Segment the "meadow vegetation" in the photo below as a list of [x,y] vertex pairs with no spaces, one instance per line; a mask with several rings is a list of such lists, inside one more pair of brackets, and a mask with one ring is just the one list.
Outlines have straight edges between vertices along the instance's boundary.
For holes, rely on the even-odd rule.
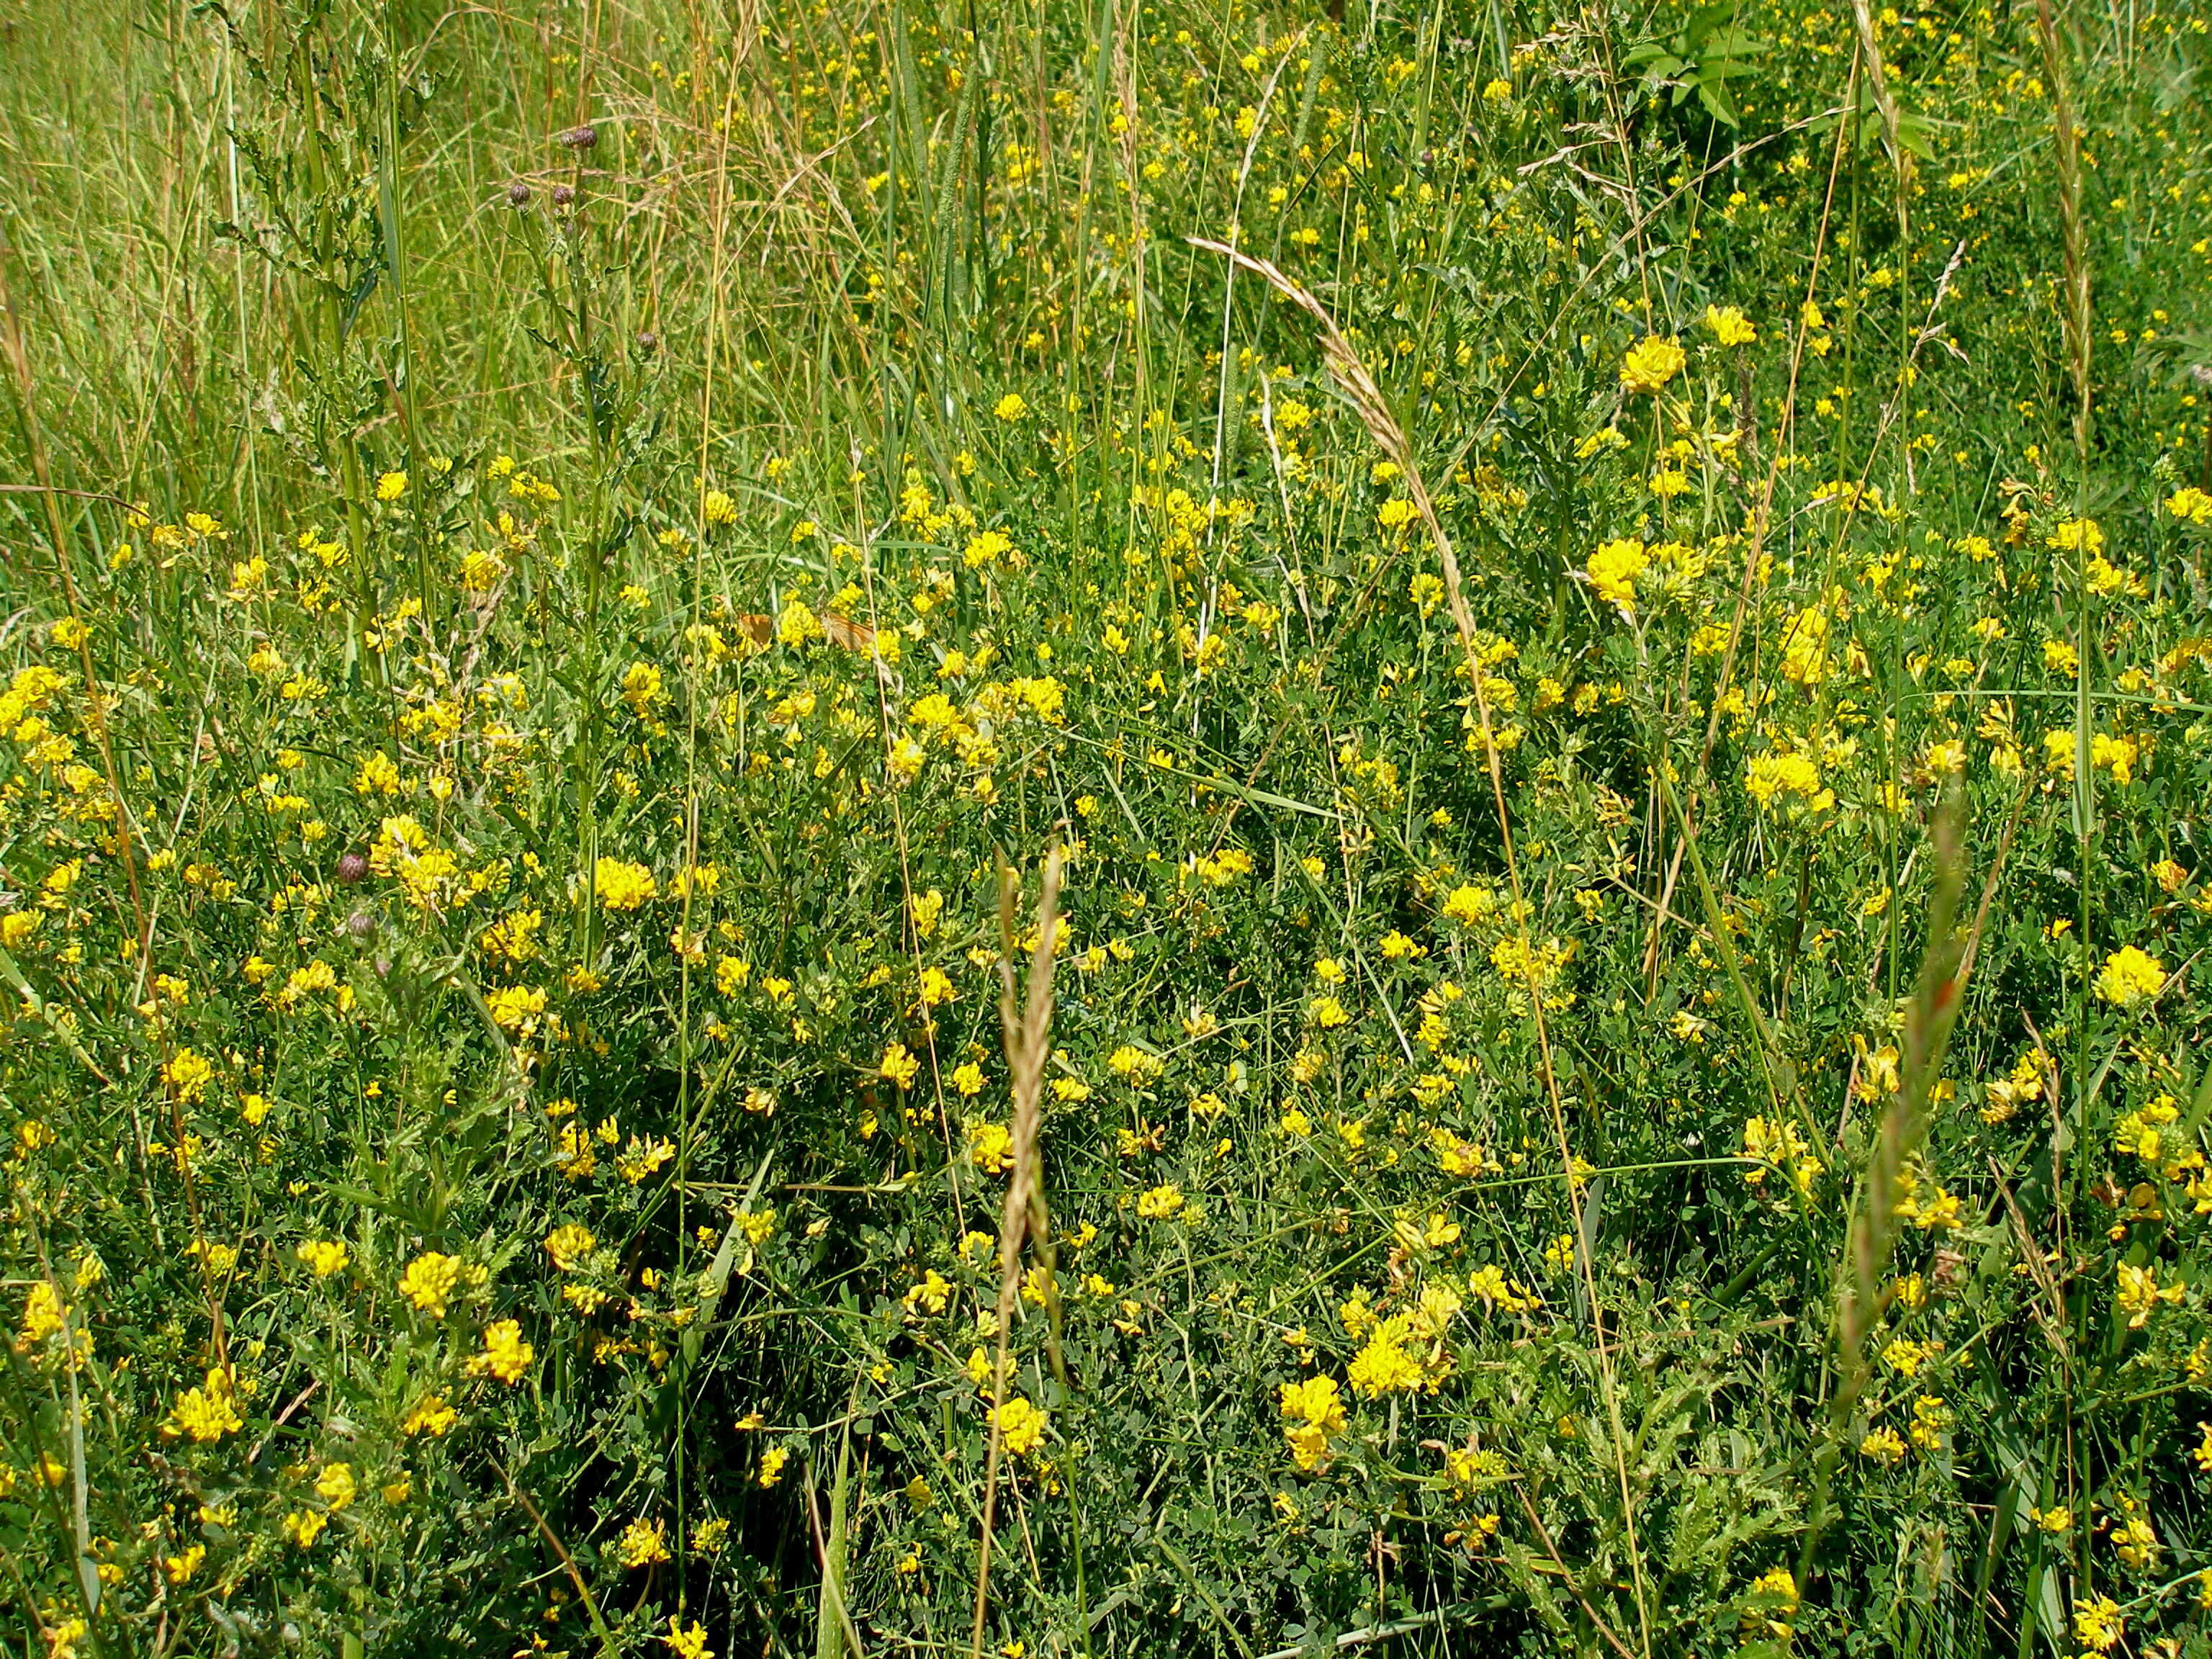
[[433,3],[428,0],[0,1],[0,1654],[760,1656],[2200,1655],[2212,1652],[2212,1065],[2200,958],[2212,939],[2212,24],[2196,0],[1535,7],[1529,0]]

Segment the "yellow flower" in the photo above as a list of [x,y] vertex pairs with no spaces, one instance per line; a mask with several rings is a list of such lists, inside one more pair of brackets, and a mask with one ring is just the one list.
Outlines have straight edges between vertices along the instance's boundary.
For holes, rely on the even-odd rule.
[[2094,555],[2101,553],[2106,543],[2100,526],[2094,519],[2067,520],[2059,524],[2046,544],[2051,547],[2067,551],[2083,551]]
[[1496,896],[1489,890],[1463,884],[1449,895],[1441,908],[1443,916],[1464,927],[1471,927],[1492,916],[1497,909]]
[[1347,1377],[1355,1391],[1371,1400],[1393,1393],[1411,1392],[1423,1388],[1429,1379],[1421,1364],[1402,1346],[1407,1327],[1401,1316],[1377,1323],[1370,1332],[1364,1346],[1348,1365]]
[[648,717],[655,707],[665,698],[663,676],[658,666],[641,659],[630,664],[622,678],[622,695],[634,713],[641,718]]
[[515,1385],[535,1356],[532,1345],[521,1338],[520,1322],[510,1318],[495,1322],[484,1331],[484,1352],[468,1359],[465,1369],[470,1376],[490,1376],[510,1386]]
[[1002,532],[994,529],[981,532],[969,539],[963,550],[963,562],[969,569],[982,569],[997,565],[1014,550],[1012,543]]
[[2147,1570],[2153,1565],[2160,1544],[2147,1516],[2131,1508],[2124,1524],[2114,1527],[2112,1534],[2116,1552],[2125,1565],[2138,1571]]
[[458,1413],[440,1396],[434,1394],[425,1396],[416,1403],[402,1423],[402,1432],[410,1437],[428,1435],[434,1438],[441,1437],[449,1431],[458,1421]]
[[1953,740],[1942,740],[1931,743],[1923,756],[1923,763],[1929,774],[1936,776],[1957,775],[1964,771],[1966,757],[1965,744]]
[[409,485],[409,476],[405,471],[394,470],[384,473],[378,478],[375,488],[376,500],[386,502],[397,501],[405,495]]
[[1620,609],[1626,615],[1634,615],[1634,580],[1650,565],[1645,544],[1638,538],[1621,538],[1603,542],[1590,556],[1584,570],[1590,586],[1601,599]]
[[161,1431],[169,1437],[188,1437],[196,1443],[209,1443],[242,1429],[244,1424],[234,1407],[229,1375],[221,1368],[211,1368],[206,1374],[204,1387],[189,1390],[180,1396]]
[[1910,1431],[1911,1443],[1925,1453],[1939,1449],[1944,1433],[1953,1425],[1953,1413],[1942,1400],[1935,1396],[1922,1395],[1916,1400]]
[[188,1048],[180,1048],[161,1068],[162,1079],[179,1102],[188,1104],[198,1103],[215,1075],[215,1068],[210,1062]]
[[1320,1468],[1328,1455],[1330,1437],[1343,1432],[1347,1425],[1340,1392],[1335,1379],[1319,1374],[1302,1382],[1279,1385],[1279,1410],[1285,1423],[1285,1440],[1298,1469],[1310,1473]]
[[283,1516],[282,1528],[286,1539],[302,1549],[310,1547],[327,1524],[327,1516],[317,1510],[293,1510]]
[[635,910],[656,896],[657,885],[652,872],[645,866],[602,855],[597,861],[594,871],[594,889],[597,898],[608,910],[627,912]]
[[1756,338],[1756,327],[1738,307],[1708,306],[1702,319],[1723,347],[1734,347],[1753,343]]
[[1648,335],[1626,352],[1618,374],[1621,385],[1632,393],[1653,394],[1662,389],[1684,367],[1686,356],[1674,338]]
[[2165,983],[2165,971],[2160,961],[2131,945],[2109,956],[2097,980],[2097,992],[2106,1001],[2129,1007],[2159,991]]
[[413,1259],[403,1273],[398,1287],[416,1309],[434,1319],[445,1317],[450,1296],[459,1283],[462,1265],[458,1258],[436,1251],[428,1251]]
[[1447,1175],[1460,1178],[1468,1178],[1481,1175],[1488,1165],[1486,1154],[1480,1146],[1467,1141],[1438,1125],[1431,1129],[1431,1146],[1440,1166]]
[[677,1617],[671,1616],[667,1632],[660,1639],[681,1659],[714,1659],[714,1651],[707,1644],[706,1633],[702,1626],[695,1620],[687,1629]]
[[596,1237],[589,1230],[575,1224],[565,1224],[550,1232],[542,1243],[557,1271],[571,1272],[596,1245]]
[[2120,1643],[2126,1626],[2118,1605],[2106,1595],[2092,1600],[2078,1600],[2074,1602],[2072,1613],[2075,1639],[2086,1647],[2100,1653],[2110,1651]]
[[878,1075],[902,1090],[911,1088],[918,1076],[920,1062],[917,1057],[908,1051],[902,1043],[895,1042],[886,1047],[878,1064]]
[[347,1245],[342,1241],[305,1241],[295,1250],[296,1258],[312,1269],[317,1277],[328,1277],[343,1270],[349,1264],[349,1254]]
[[1541,994],[1555,985],[1574,949],[1553,939],[1532,944],[1516,936],[1498,940],[1491,951],[1492,964],[1509,984],[1526,988]]
[[1025,401],[1018,393],[1010,392],[999,398],[994,407],[994,414],[1002,422],[1013,422],[1020,420],[1030,411]]
[[823,635],[823,625],[810,607],[795,597],[787,605],[778,618],[776,626],[777,636],[785,646],[794,649]]
[[769,1449],[763,1455],[756,1483],[763,1488],[770,1488],[777,1484],[790,1455],[787,1449],[779,1447]]
[[2091,763],[2094,768],[2110,771],[2116,783],[2124,785],[2132,781],[2133,768],[2141,752],[2135,739],[2103,733],[2094,733],[2091,742]]
[[598,1159],[588,1127],[571,1122],[562,1124],[556,1137],[554,1149],[556,1163],[562,1174],[571,1180],[580,1181],[588,1178],[597,1168]]
[[65,1328],[66,1314],[61,1297],[52,1284],[43,1281],[33,1285],[28,1292],[16,1347],[19,1352],[37,1346]]
[[631,1135],[623,1153],[616,1161],[617,1170],[632,1185],[640,1184],[675,1156],[674,1144],[665,1139]]
[[1882,1361],[1907,1378],[1916,1376],[1930,1352],[1928,1346],[1905,1339],[1899,1338],[1892,1340],[1882,1349]]
[[[471,550],[462,554],[459,574],[463,590],[473,593],[489,593],[508,573],[509,568],[506,561],[496,553],[484,550]],[[265,672],[276,673],[283,672],[283,663],[273,655]]]
[[1746,1180],[1753,1186],[1762,1185],[1769,1171],[1765,1165],[1779,1166],[1790,1170],[1792,1179],[1801,1192],[1808,1193],[1825,1166],[1816,1158],[1809,1157],[1808,1145],[1796,1126],[1778,1117],[1770,1120],[1755,1115],[1747,1121],[1743,1133],[1743,1157],[1759,1160],[1761,1166],[1746,1170]]
[[1741,1616],[1742,1632],[1747,1637],[1765,1636],[1784,1643],[1793,1634],[1790,1622],[1799,1608],[1800,1596],[1794,1576],[1788,1568],[1778,1566],[1761,1575],[1751,1586],[1751,1602]]
[[1020,1396],[1014,1396],[994,1409],[991,1415],[992,1424],[1000,1431],[1005,1448],[1018,1456],[1031,1454],[1037,1449],[1048,1425],[1048,1413]]
[[985,1122],[971,1124],[969,1128],[970,1159],[977,1168],[989,1174],[1004,1174],[1012,1168],[1011,1133],[1006,1126]]
[[1826,612],[1815,605],[1795,612],[1783,629],[1783,678],[1808,689],[1818,685],[1826,676],[1829,666],[1826,648],[1830,623]]
[[1469,1495],[1487,1485],[1509,1477],[1510,1470],[1504,1457],[1498,1451],[1469,1448],[1447,1448],[1444,1452],[1446,1472],[1456,1492]]
[[1508,1279],[1496,1264],[1485,1264],[1468,1275],[1468,1293],[1484,1304],[1486,1311],[1502,1308],[1510,1312],[1528,1312],[1540,1305],[1536,1292],[1517,1281]]
[[1886,1463],[1894,1463],[1904,1456],[1905,1449],[1904,1442],[1893,1429],[1883,1427],[1874,1430],[1863,1437],[1859,1447],[1860,1455],[1872,1461]]
[[940,1315],[945,1312],[952,1286],[934,1268],[927,1271],[923,1279],[909,1289],[902,1298],[903,1307],[911,1314],[918,1306],[933,1315]]
[[2078,745],[2075,734],[2071,729],[2055,729],[2046,733],[2043,744],[2046,769],[2053,774],[2069,778],[2073,775]]
[[1802,754],[1783,753],[1756,756],[1747,765],[1746,790],[1762,809],[1771,810],[1778,795],[1796,795],[1799,810],[1822,811],[1834,804],[1833,792],[1823,788],[1818,767],[1810,758]]
[[349,1506],[358,1492],[354,1473],[349,1463],[336,1462],[326,1465],[316,1481],[316,1492],[331,1510],[335,1511]]
[[508,1033],[520,1034],[535,1030],[538,1018],[544,1014],[549,1000],[544,988],[524,986],[506,986],[494,990],[487,999],[487,1006],[495,1024]]
[[2142,1328],[2160,1304],[2177,1304],[2184,1299],[2188,1286],[2179,1277],[2160,1286],[2156,1266],[2142,1267],[2123,1263],[2118,1267],[2115,1302],[2121,1311],[2127,1314],[2129,1328]]
[[627,1523],[617,1541],[617,1554],[624,1568],[637,1569],[672,1559],[666,1545],[665,1523],[659,1520],[647,1521],[640,1516]]
[[1185,1198],[1176,1185],[1169,1182],[1152,1188],[1138,1196],[1136,1206],[1139,1216],[1149,1219],[1170,1219],[1185,1207]]

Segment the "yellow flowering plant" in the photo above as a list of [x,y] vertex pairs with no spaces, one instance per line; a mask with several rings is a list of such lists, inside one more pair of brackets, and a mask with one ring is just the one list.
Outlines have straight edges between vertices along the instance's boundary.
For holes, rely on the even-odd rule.
[[2206,22],[2184,6],[2033,17],[1522,12],[1468,28],[1430,9],[758,8],[730,44],[665,0],[532,20],[277,1],[134,29],[101,7],[47,7],[9,37],[0,734],[1,1556],[21,1638],[43,1654],[185,1653],[1291,1652],[2194,1652],[2206,1644],[2208,1104],[2201,801],[2212,773],[2204,206]]

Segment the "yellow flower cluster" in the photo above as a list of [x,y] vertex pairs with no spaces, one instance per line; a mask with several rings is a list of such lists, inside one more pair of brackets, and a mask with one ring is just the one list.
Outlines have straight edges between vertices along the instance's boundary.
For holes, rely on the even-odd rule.
[[2106,1001],[2124,1007],[2131,1006],[2160,991],[2165,983],[2165,970],[2160,961],[2130,945],[2108,956],[2096,981],[2098,994]]
[[1012,1397],[994,1409],[990,1419],[1006,1449],[1016,1455],[1030,1455],[1037,1449],[1048,1426],[1048,1413],[1019,1395]]
[[1619,379],[1623,387],[1633,393],[1650,395],[1662,390],[1684,368],[1687,356],[1674,338],[1646,335],[1627,351],[1620,366]]
[[236,1408],[231,1374],[221,1367],[209,1369],[203,1386],[189,1389],[179,1397],[161,1431],[169,1437],[186,1437],[201,1443],[211,1443],[244,1428],[243,1420]]
[[1746,1180],[1755,1187],[1764,1183],[1772,1166],[1784,1169],[1801,1194],[1808,1194],[1825,1166],[1809,1153],[1808,1146],[1796,1124],[1778,1117],[1772,1119],[1754,1115],[1747,1121],[1743,1131],[1742,1156],[1757,1163],[1745,1172]]
[[1601,599],[1630,617],[1635,612],[1635,582],[1650,564],[1646,545],[1641,539],[1631,538],[1605,541],[1591,554],[1584,571],[1590,586]]
[[1778,797],[1794,797],[1791,805],[1797,811],[1821,811],[1835,805],[1835,793],[1823,786],[1816,762],[1801,752],[1781,751],[1753,757],[1747,764],[1745,788],[1762,810],[1773,810]]
[[602,854],[595,863],[593,882],[594,894],[599,903],[612,912],[633,912],[656,896],[657,886],[653,872],[642,865]]
[[463,1265],[459,1258],[434,1250],[424,1252],[411,1261],[404,1271],[398,1286],[401,1294],[418,1310],[434,1319],[442,1319],[447,1312],[448,1300],[460,1280]]
[[493,1322],[484,1332],[484,1349],[467,1361],[464,1370],[471,1376],[491,1376],[510,1386],[515,1384],[536,1355],[532,1345],[521,1337],[520,1322],[508,1319]]
[[1346,1431],[1346,1422],[1340,1391],[1334,1377],[1320,1374],[1299,1382],[1280,1384],[1280,1413],[1285,1423],[1285,1437],[1297,1468],[1309,1474],[1319,1469],[1328,1459],[1332,1439]]

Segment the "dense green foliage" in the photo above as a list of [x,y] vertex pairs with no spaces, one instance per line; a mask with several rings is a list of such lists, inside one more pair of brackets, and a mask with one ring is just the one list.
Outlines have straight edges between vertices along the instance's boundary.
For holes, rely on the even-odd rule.
[[2212,40],[2197,7],[1867,10],[1134,4],[462,8],[294,0],[0,9],[0,1654],[2206,1654],[2212,1329],[2203,801],[2212,793]]

